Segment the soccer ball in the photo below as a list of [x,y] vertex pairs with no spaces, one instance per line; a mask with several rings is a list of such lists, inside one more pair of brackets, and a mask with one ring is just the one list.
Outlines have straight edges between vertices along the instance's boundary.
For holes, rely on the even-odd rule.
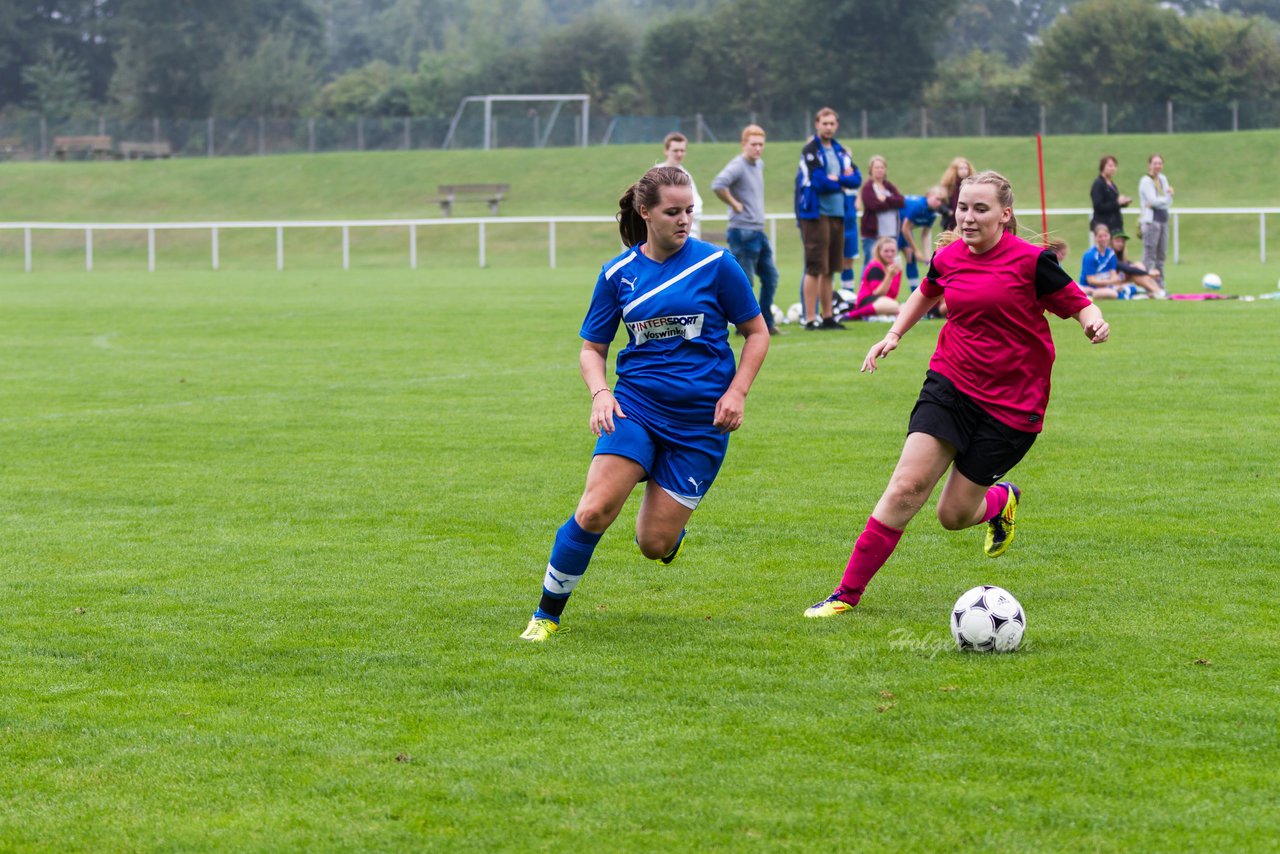
[[785,315],[779,306],[775,304],[771,304],[771,315],[772,321],[771,325],[775,326],[786,322]]
[[1018,648],[1026,628],[1025,615],[1019,602],[1006,590],[992,585],[982,585],[969,590],[960,596],[952,610],[950,625],[953,636],[960,650],[1011,652]]
[[801,303],[798,302],[791,305],[786,312],[787,322],[792,323],[797,323],[803,318],[803,311]]
[[1211,273],[1206,273],[1202,279],[1202,284],[1206,289],[1215,290],[1221,289],[1222,285],[1222,280],[1217,274]]

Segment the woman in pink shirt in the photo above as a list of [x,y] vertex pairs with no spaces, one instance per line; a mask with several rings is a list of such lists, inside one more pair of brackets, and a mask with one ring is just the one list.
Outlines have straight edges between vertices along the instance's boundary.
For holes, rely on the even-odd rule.
[[1102,314],[1065,273],[1052,251],[1017,238],[1011,184],[996,172],[982,172],[962,182],[957,209],[957,226],[961,238],[936,252],[920,288],[908,298],[889,332],[868,351],[861,370],[870,373],[897,347],[901,339],[945,295],[949,312],[908,426],[908,435],[895,471],[855,545],[840,583],[828,598],[806,609],[805,617],[833,617],[850,611],[858,602],[870,580],[890,557],[907,525],[951,468],[936,508],[939,521],[949,531],[986,523],[988,528],[984,550],[990,558],[1002,555],[1013,537],[1020,489],[1003,478],[1027,453],[1041,429],[1048,400],[1055,349],[1044,311],[1075,319],[1093,344],[1106,342],[1110,330]]

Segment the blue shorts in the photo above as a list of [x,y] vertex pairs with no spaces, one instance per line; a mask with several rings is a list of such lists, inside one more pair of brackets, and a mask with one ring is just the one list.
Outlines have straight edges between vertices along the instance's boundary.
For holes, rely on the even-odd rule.
[[611,434],[602,434],[597,441],[594,454],[613,454],[633,460],[644,468],[647,476],[679,503],[690,509],[695,509],[712,485],[722,465],[728,447],[729,433],[719,433],[708,416],[705,429],[687,424],[674,424],[646,414],[642,407],[623,394],[617,398],[626,418],[614,418],[615,431]]

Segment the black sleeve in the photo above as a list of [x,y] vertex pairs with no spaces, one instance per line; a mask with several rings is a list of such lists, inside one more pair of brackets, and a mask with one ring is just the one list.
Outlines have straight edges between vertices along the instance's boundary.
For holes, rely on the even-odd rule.
[[1091,199],[1095,214],[1107,214],[1119,212],[1118,197],[1112,197],[1105,180],[1100,175],[1095,181],[1091,189]]
[[1035,274],[1035,289],[1037,297],[1043,297],[1056,292],[1071,284],[1073,280],[1060,265],[1056,256],[1051,250],[1046,249],[1038,256]]
[[940,276],[940,275],[935,266],[935,261],[931,257],[929,268],[926,274],[925,278],[937,282]]
[[866,282],[879,282],[885,280],[885,273],[883,269],[878,267],[874,267],[866,274]]

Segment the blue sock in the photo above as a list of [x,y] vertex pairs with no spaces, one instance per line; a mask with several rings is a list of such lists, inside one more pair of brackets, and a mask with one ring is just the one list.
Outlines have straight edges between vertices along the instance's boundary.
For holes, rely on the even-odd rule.
[[846,269],[842,270],[841,277],[842,282],[853,282],[854,278],[854,274],[852,269]]
[[572,515],[557,531],[544,578],[541,600],[534,615],[535,619],[550,619],[558,623],[569,598],[584,574],[597,544],[602,535],[584,531]]

